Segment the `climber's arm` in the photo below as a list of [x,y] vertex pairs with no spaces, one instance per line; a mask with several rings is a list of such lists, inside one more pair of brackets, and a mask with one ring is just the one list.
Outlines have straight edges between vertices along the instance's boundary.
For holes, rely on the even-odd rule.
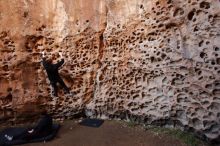
[[45,52],[43,52],[45,51],[41,52],[41,56],[42,58],[41,62],[45,68],[46,64],[46,61]]
[[64,60],[62,54],[60,52],[59,55],[62,59],[61,58],[61,62],[60,60],[57,64],[55,64],[57,68],[58,68],[64,64]]

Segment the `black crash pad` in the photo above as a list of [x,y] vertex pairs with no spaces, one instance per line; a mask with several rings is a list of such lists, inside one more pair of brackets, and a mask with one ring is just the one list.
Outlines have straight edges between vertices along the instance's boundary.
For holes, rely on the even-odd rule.
[[8,146],[24,144],[28,143],[39,142],[48,141],[53,139],[56,135],[60,127],[60,125],[58,124],[53,124],[53,129],[51,134],[43,137],[41,138],[39,138],[27,141],[25,140],[14,140],[10,141],[5,138],[5,134],[12,136],[18,135],[22,133],[26,130],[28,129],[25,127],[15,127],[4,129],[4,130],[0,132],[0,146]]
[[84,126],[95,127],[99,127],[103,124],[104,120],[96,119],[90,119],[86,118],[88,119],[83,119],[79,124]]

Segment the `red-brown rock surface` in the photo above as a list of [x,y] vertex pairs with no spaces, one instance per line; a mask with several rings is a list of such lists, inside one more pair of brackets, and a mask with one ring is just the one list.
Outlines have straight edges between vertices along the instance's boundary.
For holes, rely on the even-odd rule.
[[[216,0],[111,0],[44,0],[40,1],[34,0],[0,0],[0,116],[1,121],[16,121],[21,117],[25,118],[28,114],[37,113],[43,108],[54,113],[55,118],[70,118],[85,109],[87,115],[92,117],[126,119],[152,124],[179,126],[193,131],[210,139],[217,139],[220,134],[220,27],[220,2]],[[60,72],[62,77],[75,95],[64,95],[61,89],[57,99],[52,99],[49,82],[41,64],[40,52],[46,51],[49,56],[59,59],[58,52],[62,52],[65,58],[65,63]]]

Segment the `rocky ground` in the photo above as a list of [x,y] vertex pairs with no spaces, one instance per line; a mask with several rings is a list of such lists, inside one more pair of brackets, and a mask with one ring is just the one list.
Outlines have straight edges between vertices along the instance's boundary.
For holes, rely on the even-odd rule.
[[[175,138],[170,135],[163,134],[150,131],[152,130],[144,130],[144,128],[140,126],[135,126],[131,124],[122,122],[114,121],[105,121],[103,125],[98,128],[94,128],[82,126],[72,121],[65,121],[62,126],[56,138],[50,142],[42,143],[27,144],[22,146],[188,146],[179,140]],[[200,144],[197,146],[207,146],[204,144]]]

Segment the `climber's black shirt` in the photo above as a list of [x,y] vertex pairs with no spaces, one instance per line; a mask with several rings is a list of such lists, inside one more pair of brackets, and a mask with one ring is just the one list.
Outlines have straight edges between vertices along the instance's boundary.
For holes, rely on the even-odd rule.
[[46,60],[46,58],[43,58],[42,62],[45,69],[47,73],[48,77],[51,82],[56,82],[58,81],[60,77],[58,71],[59,67],[63,65],[64,61],[64,59],[63,59],[57,63],[55,64],[48,63]]

